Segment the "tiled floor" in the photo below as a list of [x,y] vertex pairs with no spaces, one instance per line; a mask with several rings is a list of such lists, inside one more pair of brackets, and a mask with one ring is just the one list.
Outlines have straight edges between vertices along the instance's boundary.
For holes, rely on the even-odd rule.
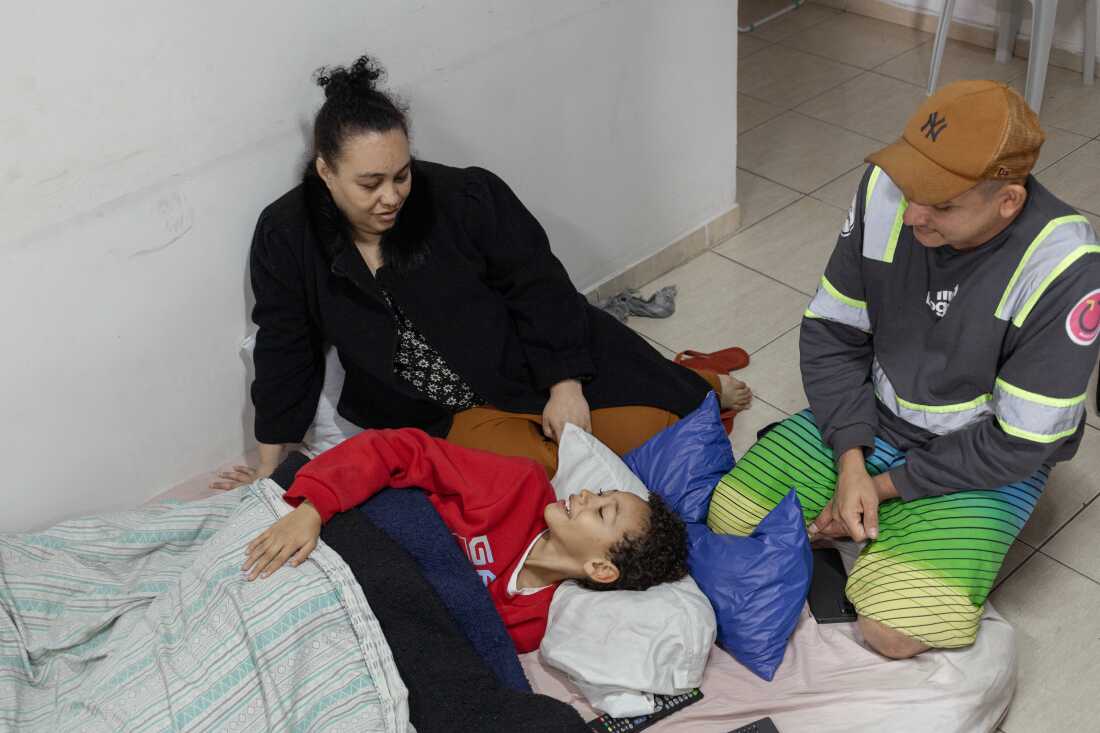
[[[865,155],[893,140],[923,95],[932,38],[927,34],[813,4],[739,38],[739,151],[738,194],[742,209],[742,229],[731,240],[655,281],[652,286],[676,283],[680,293],[675,316],[667,320],[634,319],[629,323],[668,353],[686,348],[709,349],[738,344],[749,350],[754,361],[742,374],[758,395],[754,408],[738,417],[732,441],[739,455],[752,443],[756,429],[806,405],[797,364],[799,315],[813,291],[859,180]],[[1100,675],[1094,669],[1100,650],[1100,428],[1091,396],[1088,435],[1076,460],[1058,467],[1035,514],[1010,553],[992,602],[1017,626],[1019,682],[1014,702],[1002,726],[1003,732],[1100,730]],[[1042,117],[1048,136],[1036,176],[1056,194],[1083,211],[1100,229],[1100,85],[1083,87],[1080,74],[1050,68]],[[996,78],[1021,86],[1026,63],[995,64],[992,51],[950,41],[940,74],[943,82],[964,78]]]

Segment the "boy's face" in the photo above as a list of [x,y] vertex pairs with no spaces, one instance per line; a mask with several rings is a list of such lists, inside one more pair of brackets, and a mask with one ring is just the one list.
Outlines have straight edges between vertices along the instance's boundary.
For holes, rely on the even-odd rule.
[[[648,525],[650,510],[649,503],[632,493],[621,491],[609,491],[594,493],[585,490],[564,500],[548,505],[544,511],[544,517],[551,532],[568,554],[587,568],[590,563],[606,562],[611,548],[627,536],[634,536],[642,533]],[[616,579],[619,572],[615,569],[614,574]],[[599,578],[594,578],[602,582],[610,582]]]

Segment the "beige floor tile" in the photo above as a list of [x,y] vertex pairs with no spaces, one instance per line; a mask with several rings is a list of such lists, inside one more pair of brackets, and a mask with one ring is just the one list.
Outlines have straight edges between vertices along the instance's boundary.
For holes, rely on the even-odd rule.
[[1100,716],[1100,697],[1097,693],[1096,661],[1100,653],[1100,586],[1038,552],[991,596],[994,605],[1013,625],[1016,631],[1018,681],[1014,699],[1002,727],[1008,733],[1029,733],[1033,731],[1094,731]]
[[750,34],[742,34],[738,34],[738,57],[739,61],[744,59],[770,46],[771,42],[755,37]]
[[873,69],[898,56],[932,39],[931,34],[891,23],[853,14],[845,14],[800,32],[783,40],[781,44],[836,61],[866,69]]
[[[1057,196],[1073,206],[1095,214],[1100,214],[1100,140],[1094,140],[1038,174],[1037,178]],[[751,166],[745,166],[751,170]]]
[[885,143],[892,142],[900,137],[909,118],[926,98],[924,90],[912,84],[872,72],[867,72],[801,105],[795,110],[810,116],[845,128]]
[[679,290],[676,313],[668,319],[632,319],[635,330],[675,351],[694,349],[708,352],[731,346],[740,346],[751,353],[800,322],[806,299],[802,294],[715,254],[708,252],[656,280],[648,287],[656,288],[675,283]]
[[1056,465],[1032,515],[1018,537],[1031,546],[1039,547],[1100,493],[1100,431],[1086,425],[1084,438],[1076,456],[1070,461]]
[[738,143],[740,162],[742,168],[804,193],[813,191],[861,163],[866,155],[882,147],[878,141],[793,112],[789,112],[739,137]]
[[[997,63],[992,50],[952,40],[948,40],[942,60],[938,82],[939,87],[963,79],[989,79],[1007,82],[1023,76],[1026,72],[1027,61],[1016,57],[1004,64]],[[909,51],[877,68],[876,71],[926,88],[929,77],[933,43],[929,42]]]
[[737,101],[737,134],[741,135],[765,122],[774,118],[783,113],[785,109],[743,94],[738,94]]
[[762,219],[791,204],[802,197],[800,193],[772,182],[742,169],[738,169],[736,175],[737,195],[741,210],[741,230],[746,229]]
[[738,91],[785,108],[793,107],[859,74],[859,69],[793,50],[787,47],[773,45],[749,57],[739,64],[738,77]]
[[[839,10],[819,5],[804,5],[798,9],[776,19],[756,29],[752,33],[760,38],[772,41],[778,41],[789,37],[800,31],[807,29],[834,18],[840,14]],[[789,0],[779,0],[780,7],[789,4]],[[741,8],[747,6],[749,2],[742,2]]]
[[1023,564],[1036,550],[1032,547],[1024,543],[1017,540],[1010,547],[1006,555],[994,584],[995,588],[1001,584],[1009,575]]
[[1100,233],[1100,214],[1093,214],[1089,212],[1084,212],[1084,214],[1091,223],[1093,228],[1096,232]]
[[[740,459],[756,441],[757,432],[769,424],[783,420],[787,415],[774,407],[760,400],[754,400],[752,407],[747,411],[738,414],[735,419],[734,428],[730,436],[735,456]],[[736,375],[741,378],[740,371]]]
[[1090,378],[1088,387],[1086,400],[1087,422],[1094,427],[1100,428],[1100,415],[1098,415],[1097,404],[1098,370],[1100,370],[1099,364]]
[[799,328],[796,327],[760,350],[752,353],[749,366],[737,372],[737,377],[749,384],[754,394],[773,406],[789,414],[793,414],[807,407],[808,402],[803,389],[799,364]]
[[[1089,138],[1058,128],[1047,126],[1044,131],[1046,135],[1046,139],[1042,147],[1040,157],[1036,164],[1034,171],[1038,173],[1087,144],[1089,142]],[[1096,175],[1100,175],[1099,170]]]
[[[1089,86],[1083,85],[1081,73],[1052,66],[1048,68],[1041,111],[1041,120],[1046,125],[1050,125],[1091,137],[1100,136],[1100,83]],[[1021,79],[1019,89],[1024,87]]]
[[722,255],[772,277],[802,292],[809,298],[815,291],[827,261],[834,248],[845,214],[830,206],[807,196],[780,212],[739,233],[715,250]]
[[1043,552],[1100,583],[1100,551],[1097,546],[1096,539],[1100,534],[1100,501],[1094,501],[1043,547]]
[[866,164],[862,163],[837,179],[814,191],[811,195],[815,198],[846,212],[850,207],[866,169]]

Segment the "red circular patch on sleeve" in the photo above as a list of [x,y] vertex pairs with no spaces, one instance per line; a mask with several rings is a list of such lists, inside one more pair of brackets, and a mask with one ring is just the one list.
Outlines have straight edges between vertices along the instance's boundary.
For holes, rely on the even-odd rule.
[[1100,290],[1094,290],[1083,298],[1072,308],[1067,317],[1066,324],[1066,330],[1070,339],[1078,345],[1087,346],[1095,342],[1100,332]]

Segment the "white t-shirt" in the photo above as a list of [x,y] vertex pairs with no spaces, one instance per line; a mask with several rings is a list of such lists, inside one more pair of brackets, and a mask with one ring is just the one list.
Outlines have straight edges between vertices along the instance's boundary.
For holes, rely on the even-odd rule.
[[534,588],[518,589],[518,577],[525,564],[527,558],[535,545],[549,530],[545,530],[537,535],[527,548],[516,567],[508,583],[507,592],[510,597],[518,595],[531,595],[539,592],[550,586],[545,586]]

